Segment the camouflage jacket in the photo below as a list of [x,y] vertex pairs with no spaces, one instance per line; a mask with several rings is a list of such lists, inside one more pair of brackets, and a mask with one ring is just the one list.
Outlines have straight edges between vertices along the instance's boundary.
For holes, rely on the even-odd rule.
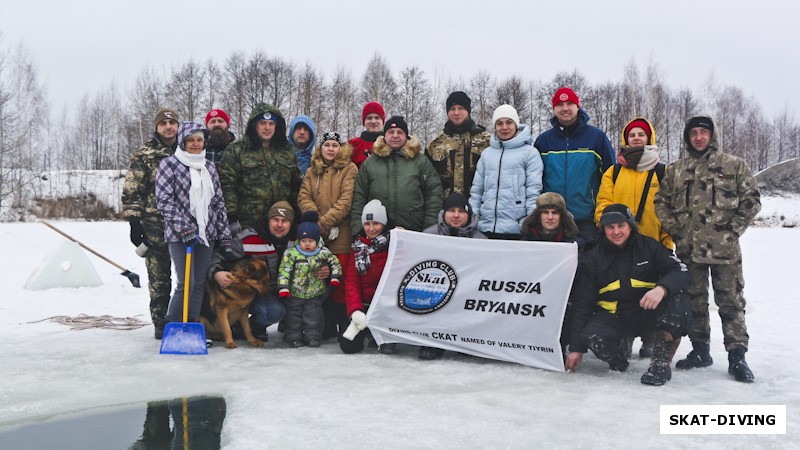
[[128,170],[126,174],[121,198],[123,218],[127,220],[135,218],[140,219],[151,242],[163,242],[163,217],[157,208],[156,191],[156,176],[160,162],[174,154],[175,148],[164,145],[154,134],[154,138],[133,152],[130,158]]
[[689,156],[666,167],[664,178],[654,200],[657,214],[665,231],[671,235],[676,244],[678,256],[683,260],[706,264],[733,264],[741,262],[740,238],[761,208],[758,185],[750,170],[742,159],[722,152],[713,147],[701,156]]
[[445,126],[445,131],[440,134],[428,144],[426,152],[442,181],[444,198],[448,197],[453,191],[468,197],[479,158],[482,151],[489,146],[490,134],[484,127],[472,123],[471,130],[460,133],[448,133],[448,126]]
[[[226,148],[218,170],[230,224],[239,221],[243,229],[252,226],[258,218],[266,214],[271,206],[278,201],[289,201],[297,211],[297,196],[300,188],[301,178],[293,148],[287,143],[285,121],[277,109],[268,105],[261,104],[255,107],[250,116],[244,138],[235,141]],[[269,112],[278,117],[278,126],[268,149],[263,148],[258,141],[254,130],[256,118],[265,112]]]
[[342,268],[337,257],[332,254],[327,248],[321,247],[316,254],[309,256],[303,255],[296,246],[285,251],[279,268],[278,283],[278,289],[289,289],[292,297],[310,299],[324,294],[326,289],[325,282],[317,277],[316,272],[325,265],[329,266],[331,270],[330,278],[341,283]]

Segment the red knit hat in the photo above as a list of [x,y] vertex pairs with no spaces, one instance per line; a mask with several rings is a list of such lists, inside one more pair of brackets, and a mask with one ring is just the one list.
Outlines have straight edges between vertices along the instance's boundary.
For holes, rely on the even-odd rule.
[[649,142],[651,141],[652,131],[651,127],[645,120],[639,119],[635,119],[628,124],[625,128],[623,134],[623,138],[626,145],[628,145],[628,136],[631,129],[638,127],[643,129],[647,137]]
[[364,123],[367,115],[374,113],[380,116],[381,120],[385,122],[385,112],[381,104],[377,102],[368,102],[364,107],[362,113],[362,126]]
[[559,103],[568,101],[573,103],[577,106],[580,107],[579,99],[576,93],[571,89],[567,87],[562,87],[557,90],[552,99],[552,106],[555,107]]
[[230,119],[228,115],[224,110],[220,109],[214,109],[209,111],[205,119],[206,126],[210,120],[215,117],[221,117],[230,127]]

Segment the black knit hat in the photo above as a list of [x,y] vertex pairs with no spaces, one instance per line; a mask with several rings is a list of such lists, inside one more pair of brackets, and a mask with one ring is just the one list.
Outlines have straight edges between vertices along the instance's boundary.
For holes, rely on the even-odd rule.
[[443,203],[443,209],[446,213],[450,208],[460,208],[466,211],[468,215],[468,223],[472,218],[472,214],[468,199],[458,192],[454,192],[445,199]]
[[705,116],[694,116],[688,120],[685,126],[684,131],[684,140],[689,148],[692,149],[691,141],[689,137],[690,133],[693,128],[703,128],[709,130],[713,137],[714,131],[714,124],[713,120],[709,117]]
[[409,135],[408,126],[403,116],[394,116],[386,121],[384,128],[384,133],[386,133],[389,129],[394,128],[398,128],[403,130],[407,136]]
[[446,101],[446,110],[448,111],[454,105],[459,105],[463,107],[471,114],[471,99],[467,95],[467,94],[461,91],[456,91],[451,93],[448,97]]
[[600,218],[599,225],[601,229],[607,225],[626,222],[630,224],[632,229],[637,229],[636,221],[630,209],[626,205],[620,204],[611,204],[604,209]]

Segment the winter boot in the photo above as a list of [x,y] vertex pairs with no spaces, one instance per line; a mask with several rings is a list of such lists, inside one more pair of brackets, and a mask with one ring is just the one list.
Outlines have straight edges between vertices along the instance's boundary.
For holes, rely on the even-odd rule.
[[418,354],[418,359],[423,360],[434,360],[440,358],[444,354],[445,350],[439,348],[425,347],[420,347]]
[[652,357],[653,353],[656,336],[653,332],[642,336],[641,337],[642,344],[639,350],[639,358],[648,358]]
[[710,346],[706,343],[692,343],[693,349],[687,356],[685,359],[679,360],[676,364],[676,369],[686,370],[696,368],[700,368],[709,366],[713,364],[713,360],[710,355]]
[[748,366],[745,360],[745,354],[746,350],[742,347],[736,347],[728,353],[728,363],[729,361],[728,373],[734,376],[735,380],[740,382],[751,383],[754,381],[754,375]]
[[629,368],[628,358],[631,354],[632,338],[621,337],[618,346],[616,354],[611,357],[607,362],[609,365],[609,369],[613,371],[624,372]]
[[388,343],[379,346],[379,352],[382,354],[390,355],[397,354],[398,350],[397,349],[397,344],[395,343]]
[[680,343],[681,338],[673,340],[668,340],[671,336],[668,338],[665,332],[658,332],[655,339],[651,361],[649,368],[645,374],[641,377],[641,383],[656,386],[661,386],[671,379],[671,370],[670,366],[673,357]]

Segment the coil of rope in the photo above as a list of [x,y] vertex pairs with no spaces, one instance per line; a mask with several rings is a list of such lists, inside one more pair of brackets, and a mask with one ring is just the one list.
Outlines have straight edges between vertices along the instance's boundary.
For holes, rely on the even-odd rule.
[[97,316],[91,316],[83,314],[74,317],[66,316],[54,316],[36,321],[28,322],[29,324],[38,323],[45,321],[50,321],[64,325],[71,326],[70,331],[77,330],[82,330],[95,328],[121,330],[134,330],[151,324],[136,318],[139,316],[119,318],[107,315]]

